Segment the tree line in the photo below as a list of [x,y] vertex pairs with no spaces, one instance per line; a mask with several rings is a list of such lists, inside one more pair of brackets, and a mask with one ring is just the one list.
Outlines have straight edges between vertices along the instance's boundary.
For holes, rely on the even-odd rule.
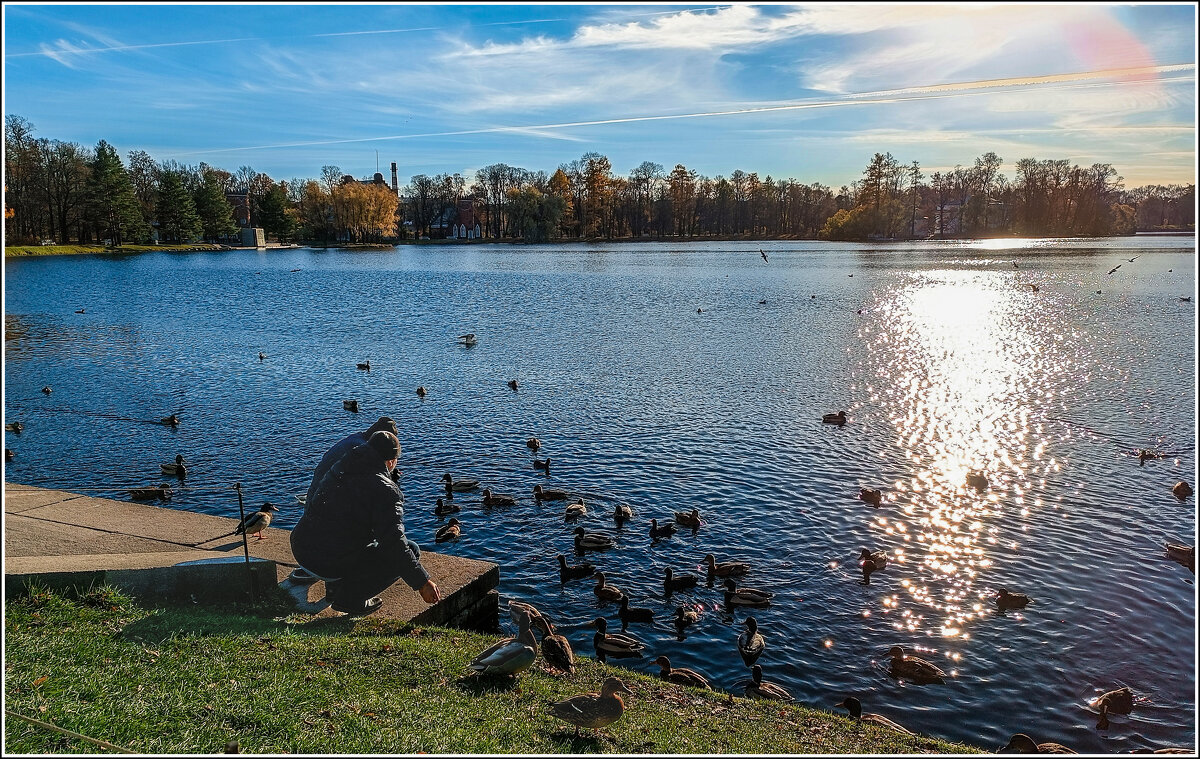
[[988,151],[969,165],[925,174],[917,161],[902,163],[889,153],[875,153],[859,179],[839,188],[737,170],[726,176],[707,177],[679,163],[668,172],[661,164],[645,161],[624,177],[614,173],[609,158],[591,151],[549,173],[496,163],[477,170],[469,180],[460,174],[416,175],[397,193],[385,183],[351,177],[335,166],[323,166],[319,177],[278,181],[245,165],[233,173],[202,163],[155,162],[145,151],[130,151],[127,163],[103,139],[93,148],[34,136],[33,124],[11,114],[5,118],[6,234],[10,244],[48,239],[60,242],[145,242],[153,236],[162,242],[223,241],[238,232],[230,197],[244,205],[249,224],[282,241],[370,243],[437,235],[440,225],[468,200],[484,238],[534,241],[594,239],[755,238],[855,240],[999,236],[1101,236],[1139,231],[1194,229],[1194,185],[1148,185],[1127,191],[1112,165],[1075,166],[1066,160],[1021,158],[1011,179],[1000,172],[1002,157]]

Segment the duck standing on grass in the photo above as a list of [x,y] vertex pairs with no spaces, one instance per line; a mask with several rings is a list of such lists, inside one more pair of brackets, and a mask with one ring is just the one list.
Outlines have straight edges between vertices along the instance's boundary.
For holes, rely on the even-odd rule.
[[693,670],[684,668],[673,668],[668,657],[660,655],[653,663],[660,667],[660,677],[666,681],[681,685],[712,690],[711,686],[706,678]]
[[547,663],[569,675],[573,674],[575,667],[573,651],[568,640],[565,636],[555,633],[553,625],[549,621],[542,618],[541,626],[543,630],[543,637],[541,647],[542,657]]
[[504,675],[514,676],[529,669],[537,658],[538,645],[532,631],[529,615],[517,611],[512,614],[518,623],[519,629],[518,635],[514,638],[503,639],[479,654],[468,664],[471,669],[483,676]]
[[1060,744],[1052,742],[1037,743],[1025,733],[1019,733],[1013,735],[1005,746],[998,749],[996,753],[1021,753],[1072,754],[1079,753]]
[[280,510],[270,502],[266,502],[255,513],[248,516],[241,522],[230,535],[238,535],[243,534],[248,535],[257,534],[256,540],[264,540],[263,530],[271,523],[272,513]]
[[762,680],[763,675],[761,666],[755,664],[752,668],[752,682],[744,688],[746,697],[764,700],[772,700],[786,702],[791,702],[796,699],[785,689],[777,684]]
[[903,734],[914,735],[909,730],[881,715],[862,712],[861,702],[855,697],[851,696],[844,699],[838,706],[846,708],[850,713],[851,718],[890,729]]
[[617,677],[608,677],[603,682],[600,693],[587,693],[574,696],[563,701],[549,704],[551,715],[576,727],[574,736],[579,737],[579,727],[589,728],[596,731],[620,719],[626,708],[618,693],[633,694]]

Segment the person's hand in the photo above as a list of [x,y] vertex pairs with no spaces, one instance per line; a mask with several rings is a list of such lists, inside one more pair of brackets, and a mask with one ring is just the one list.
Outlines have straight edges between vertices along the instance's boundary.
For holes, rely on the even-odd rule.
[[429,604],[434,604],[441,600],[441,596],[437,586],[432,580],[428,580],[420,589],[419,592],[424,601]]

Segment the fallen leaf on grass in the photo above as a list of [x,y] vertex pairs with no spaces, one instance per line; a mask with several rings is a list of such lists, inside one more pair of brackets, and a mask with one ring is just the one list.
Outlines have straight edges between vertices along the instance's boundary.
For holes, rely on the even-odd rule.
[[42,676],[33,681],[33,686],[35,687],[39,686],[48,680],[50,676]]

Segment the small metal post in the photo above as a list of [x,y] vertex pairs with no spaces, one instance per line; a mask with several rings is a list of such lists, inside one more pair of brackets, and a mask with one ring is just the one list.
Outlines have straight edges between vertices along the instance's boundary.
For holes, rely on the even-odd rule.
[[[247,575],[247,579],[253,601],[257,604],[257,591],[249,556],[247,534],[243,527],[242,534],[242,538]],[[245,525],[246,521],[242,491],[240,483],[235,483],[235,489],[237,492],[242,525]]]

